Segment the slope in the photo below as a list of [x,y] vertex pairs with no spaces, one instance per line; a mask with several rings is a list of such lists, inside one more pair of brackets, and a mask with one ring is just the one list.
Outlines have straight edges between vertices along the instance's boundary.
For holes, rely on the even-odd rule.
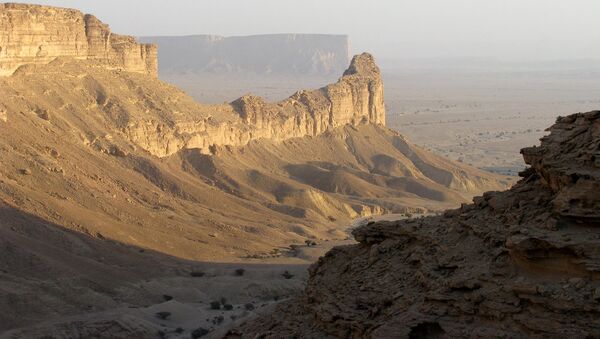
[[487,193],[459,209],[446,211],[444,215],[417,219],[371,223],[352,231],[359,244],[335,248],[310,269],[310,277],[304,295],[279,306],[274,313],[231,333],[229,337],[269,337],[370,338],[406,337],[412,338],[475,337],[513,338],[550,337],[588,338],[600,336],[600,256],[599,247],[600,197],[597,193],[600,186],[600,110],[559,117],[539,146],[522,149],[522,153],[529,168],[520,174],[524,178],[508,191]]

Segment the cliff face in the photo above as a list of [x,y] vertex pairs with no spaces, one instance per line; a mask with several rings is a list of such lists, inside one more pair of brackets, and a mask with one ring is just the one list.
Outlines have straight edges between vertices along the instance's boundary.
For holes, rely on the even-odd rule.
[[96,60],[111,68],[153,75],[157,75],[157,49],[155,45],[138,44],[133,37],[112,34],[107,26],[91,15],[86,15],[76,10],[33,5],[17,4],[0,4],[0,76],[12,75],[18,67],[27,64],[46,64],[58,57],[65,56],[81,59]]
[[384,338],[397,337],[420,338],[469,337],[520,338],[543,337],[588,338],[600,336],[600,233],[598,216],[600,180],[600,112],[596,111],[559,118],[539,147],[526,148],[522,152],[530,168],[521,173],[523,179],[508,191],[487,193],[457,210],[446,211],[443,216],[399,221],[370,223],[354,230],[353,235],[360,244],[333,249],[311,268],[309,281],[303,296],[282,306],[272,315],[243,327],[228,337],[287,337],[293,335],[304,337]]
[[343,35],[303,34],[275,34],[265,35],[230,37],[203,35],[172,37],[140,37],[141,41],[159,45],[159,61],[161,74],[197,72],[228,73],[233,72],[248,72],[262,74],[339,74],[344,70],[349,61],[349,48],[348,37]]
[[245,96],[227,105],[216,105],[209,108],[215,112],[221,112],[221,116],[231,116],[227,119],[217,119],[213,116],[179,119],[161,118],[141,119],[124,126],[124,130],[131,140],[154,155],[161,157],[170,155],[182,149],[198,148],[207,153],[212,146],[228,145],[237,146],[246,144],[251,140],[262,138],[281,140],[296,137],[318,135],[329,129],[348,124],[355,125],[362,123],[385,124],[385,111],[383,89],[380,72],[371,55],[365,53],[354,57],[349,68],[341,79],[336,83],[314,91],[301,91],[278,103],[266,103],[259,97]]

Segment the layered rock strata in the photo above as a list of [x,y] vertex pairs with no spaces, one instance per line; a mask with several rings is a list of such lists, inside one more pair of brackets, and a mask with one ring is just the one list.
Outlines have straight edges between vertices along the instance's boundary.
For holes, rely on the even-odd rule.
[[598,227],[600,168],[600,111],[559,118],[539,147],[526,148],[522,152],[530,168],[522,173],[523,179],[508,191],[487,193],[474,199],[474,203],[435,217],[389,222],[371,223],[352,231],[359,244],[334,249],[310,269],[310,279],[302,297],[284,304],[272,315],[248,324],[231,333],[230,337],[276,337],[403,338],[481,337],[492,338],[521,338],[544,337],[584,338],[600,337],[600,232]]
[[[212,111],[221,113],[219,119],[211,115],[192,119],[184,119],[174,120],[168,117],[138,120],[125,126],[124,131],[132,141],[158,157],[162,157],[170,155],[182,149],[201,149],[208,153],[212,146],[230,145],[235,146],[245,145],[252,140],[263,138],[281,140],[297,137],[318,135],[330,129],[348,124],[355,125],[362,123],[385,124],[385,111],[383,89],[380,71],[370,54],[365,53],[354,57],[349,68],[337,83],[312,91],[299,91],[287,99],[276,103],[268,103],[256,96],[245,96],[227,105],[212,107]],[[222,119],[223,116],[231,116],[227,119]]]
[[84,60],[95,60],[104,63],[107,67],[134,72],[145,73],[155,76],[157,72],[157,46],[149,44],[139,44],[133,37],[119,35],[111,33],[108,26],[93,16],[76,10],[34,5],[6,3],[0,5],[0,76],[12,75],[16,69],[25,64],[46,64],[59,57],[66,56]]

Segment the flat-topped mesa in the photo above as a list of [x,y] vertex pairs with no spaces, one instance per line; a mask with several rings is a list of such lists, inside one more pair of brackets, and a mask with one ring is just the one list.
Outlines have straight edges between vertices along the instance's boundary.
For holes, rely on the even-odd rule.
[[276,74],[289,76],[308,75],[334,75],[341,74],[346,68],[350,60],[348,36],[342,35],[320,34],[262,34],[247,36],[235,36],[229,37],[210,35],[139,37],[140,42],[157,44],[159,48],[159,67],[161,75],[179,74],[184,73],[189,74],[214,73],[218,74],[229,73],[247,73],[271,76]]
[[85,15],[78,10],[35,5],[7,3],[0,5],[0,76],[8,76],[13,74],[20,66],[28,64],[46,64],[59,57],[71,57],[82,60],[94,60],[105,64],[108,68],[148,74],[156,76],[158,67],[157,56],[157,46],[149,44],[140,44],[132,37],[112,34],[108,26],[91,15]]

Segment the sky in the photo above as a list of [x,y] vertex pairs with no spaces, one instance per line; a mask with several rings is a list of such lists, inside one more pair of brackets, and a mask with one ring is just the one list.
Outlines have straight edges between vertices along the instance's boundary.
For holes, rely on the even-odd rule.
[[195,34],[244,35],[272,33],[325,33],[350,35],[353,52],[368,51],[381,58],[460,58],[464,57],[493,58],[510,61],[556,60],[565,59],[598,59],[600,55],[600,31],[597,18],[600,13],[600,0],[207,0],[88,0],[84,1],[64,0],[38,0],[25,2],[75,8],[94,15],[110,25],[113,32],[138,36],[151,35],[188,35]]

